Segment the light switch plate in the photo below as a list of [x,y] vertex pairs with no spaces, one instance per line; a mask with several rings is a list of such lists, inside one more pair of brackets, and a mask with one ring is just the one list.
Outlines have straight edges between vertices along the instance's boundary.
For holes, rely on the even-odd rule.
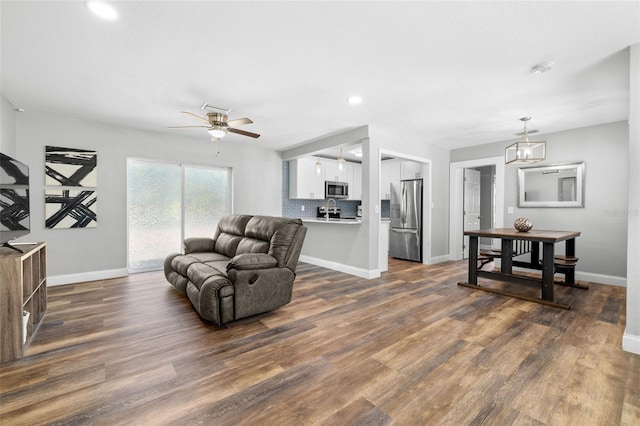
[[508,208],[508,214],[514,214],[514,207],[510,206]]

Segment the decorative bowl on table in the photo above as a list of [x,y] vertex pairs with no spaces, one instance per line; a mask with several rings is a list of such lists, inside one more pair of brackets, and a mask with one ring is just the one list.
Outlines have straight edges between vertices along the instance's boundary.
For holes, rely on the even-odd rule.
[[527,232],[532,229],[532,223],[530,219],[521,217],[521,218],[516,219],[514,222],[514,227],[517,231],[522,232]]

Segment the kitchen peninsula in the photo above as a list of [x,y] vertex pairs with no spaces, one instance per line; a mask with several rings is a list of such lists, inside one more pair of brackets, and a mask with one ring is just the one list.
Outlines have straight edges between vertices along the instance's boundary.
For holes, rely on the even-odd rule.
[[[368,220],[352,219],[338,219],[312,218],[301,218],[307,229],[307,233],[300,260],[306,262],[365,278],[372,278],[387,270],[388,264],[387,254],[388,250],[388,226],[380,226],[380,232],[377,248],[369,247],[368,241],[369,225]],[[380,250],[381,256],[376,256],[377,264],[369,265],[369,250]]]

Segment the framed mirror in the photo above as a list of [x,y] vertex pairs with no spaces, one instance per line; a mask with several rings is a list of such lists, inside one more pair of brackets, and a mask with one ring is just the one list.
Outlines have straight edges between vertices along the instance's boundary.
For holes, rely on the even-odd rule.
[[518,207],[584,207],[585,175],[585,162],[554,164],[542,166],[524,167],[518,169]]

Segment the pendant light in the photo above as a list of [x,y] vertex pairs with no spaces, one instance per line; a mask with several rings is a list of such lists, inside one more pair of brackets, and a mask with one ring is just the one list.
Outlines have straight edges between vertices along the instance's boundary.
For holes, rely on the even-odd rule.
[[343,170],[344,166],[345,160],[342,154],[342,147],[340,147],[340,154],[338,158],[337,159],[338,164],[338,168],[341,172]]
[[318,157],[316,164],[315,162],[316,174],[321,174],[322,170],[322,165]]
[[533,163],[545,160],[546,156],[546,141],[530,141],[528,135],[526,126],[527,121],[531,120],[531,117],[523,117],[519,119],[523,122],[524,128],[520,140],[507,147],[505,151],[505,164],[526,164]]

